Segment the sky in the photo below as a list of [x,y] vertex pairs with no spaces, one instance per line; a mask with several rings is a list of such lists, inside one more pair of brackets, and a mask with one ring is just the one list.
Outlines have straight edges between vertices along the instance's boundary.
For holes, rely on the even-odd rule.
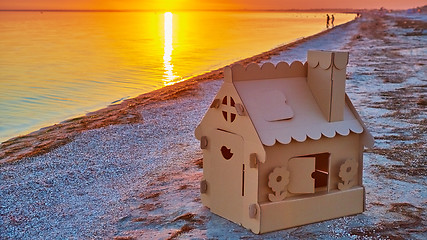
[[389,9],[406,9],[426,5],[427,0],[0,0],[0,9],[28,10],[32,9],[41,10],[39,9],[48,10],[165,10],[169,11],[178,10],[270,10],[293,9],[310,9],[333,8],[377,9],[383,7]]

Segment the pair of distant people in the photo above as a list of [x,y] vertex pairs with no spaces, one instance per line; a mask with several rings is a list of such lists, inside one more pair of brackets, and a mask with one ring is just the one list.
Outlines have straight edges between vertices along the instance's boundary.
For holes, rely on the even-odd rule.
[[334,27],[334,22],[335,18],[333,14],[332,13],[331,19],[328,13],[326,16],[327,16],[326,27],[329,28],[330,24],[331,21],[331,27]]

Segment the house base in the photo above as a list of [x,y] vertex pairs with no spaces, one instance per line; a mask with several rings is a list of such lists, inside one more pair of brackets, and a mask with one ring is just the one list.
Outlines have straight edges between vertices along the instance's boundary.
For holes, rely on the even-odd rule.
[[269,232],[289,228],[322,221],[361,213],[364,211],[364,187],[356,187],[351,189],[343,191],[338,190],[325,194],[304,198],[292,199],[278,202],[266,203],[260,204],[260,233]]

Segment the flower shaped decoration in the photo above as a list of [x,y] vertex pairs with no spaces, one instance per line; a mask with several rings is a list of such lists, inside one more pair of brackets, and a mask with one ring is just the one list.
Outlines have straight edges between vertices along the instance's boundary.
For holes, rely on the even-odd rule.
[[283,167],[276,167],[269,175],[269,177],[268,186],[273,190],[274,194],[269,194],[268,196],[269,200],[273,202],[275,201],[279,201],[283,200],[286,196],[287,192],[287,186],[289,183],[289,171],[288,171]]
[[357,175],[358,165],[357,161],[353,159],[348,159],[341,165],[339,175],[343,182],[338,184],[338,189],[343,190],[349,189],[355,185],[354,177]]

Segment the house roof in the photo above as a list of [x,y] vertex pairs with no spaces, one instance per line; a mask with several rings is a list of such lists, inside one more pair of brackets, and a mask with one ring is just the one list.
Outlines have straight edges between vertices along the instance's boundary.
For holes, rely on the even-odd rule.
[[[343,121],[329,122],[326,120],[316,102],[306,81],[306,77],[292,77],[288,78],[282,78],[242,81],[235,81],[234,84],[255,127],[261,141],[265,146],[273,146],[277,141],[283,144],[288,144],[293,140],[302,142],[308,139],[319,140],[322,136],[331,138],[337,135],[347,136],[351,132],[358,133],[362,133],[364,129],[363,123],[352,105],[351,101],[346,96],[346,102],[344,110],[344,117]],[[364,145],[370,145],[370,143]]]

